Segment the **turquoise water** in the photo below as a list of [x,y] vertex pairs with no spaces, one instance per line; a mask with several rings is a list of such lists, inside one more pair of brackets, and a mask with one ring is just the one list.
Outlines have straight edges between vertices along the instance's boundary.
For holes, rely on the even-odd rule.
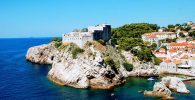
[[[155,81],[149,81],[145,78],[129,78],[126,83],[115,88],[111,90],[104,90],[82,89],[77,89],[70,87],[64,87],[57,85],[53,83],[47,79],[47,74],[51,66],[49,65],[44,65],[34,64],[25,60],[25,56],[26,52],[29,47],[38,45],[49,42],[51,38],[30,38],[26,39],[0,39],[1,46],[0,51],[0,100],[22,100],[20,99],[27,100],[79,100],[77,99],[84,100],[116,100],[114,99],[121,100],[143,100],[141,99],[148,100],[158,99],[160,98],[144,97],[142,93],[138,93],[138,91],[143,90],[148,90],[152,89],[152,87]],[[186,82],[187,87],[192,93],[188,95],[174,94],[175,97],[180,100],[195,100],[195,81],[191,82]],[[113,96],[110,94],[114,94]]]

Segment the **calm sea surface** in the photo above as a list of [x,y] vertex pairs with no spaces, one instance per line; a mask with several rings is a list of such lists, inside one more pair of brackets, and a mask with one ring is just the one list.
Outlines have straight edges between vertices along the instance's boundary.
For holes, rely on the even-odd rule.
[[[51,82],[47,78],[47,74],[51,67],[50,65],[44,65],[34,64],[29,62],[25,60],[25,55],[29,47],[38,45],[49,42],[51,38],[27,38],[25,39],[0,39],[0,45],[1,43],[0,50],[0,100],[79,100],[135,100],[147,100],[160,99],[158,98],[144,97],[142,93],[138,93],[138,91],[147,89],[151,89],[155,81],[148,81],[144,78],[129,78],[126,83],[112,90],[104,90],[82,89],[77,89],[69,87],[65,87],[59,86]],[[195,81],[185,83],[187,87],[192,93],[188,95],[177,94],[173,94],[177,99],[182,100],[195,100]],[[111,96],[112,93],[115,96]]]

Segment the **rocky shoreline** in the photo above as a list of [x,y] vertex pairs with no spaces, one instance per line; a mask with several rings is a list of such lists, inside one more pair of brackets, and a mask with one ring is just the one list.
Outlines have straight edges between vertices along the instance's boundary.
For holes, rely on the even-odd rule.
[[[153,65],[142,64],[133,58],[132,54],[128,53],[124,55],[117,52],[112,46],[107,46],[99,44],[101,43],[95,42],[91,43],[87,45],[83,48],[84,52],[80,54],[79,53],[75,59],[72,56],[72,52],[71,54],[72,49],[77,48],[74,44],[69,44],[71,45],[66,46],[62,49],[56,48],[54,42],[51,42],[51,43],[33,47],[29,48],[26,55],[26,59],[31,62],[41,64],[51,64],[52,66],[51,70],[48,73],[48,79],[60,85],[65,85],[77,88],[88,88],[105,89],[109,89],[121,84],[125,82],[125,78],[131,76],[156,76],[157,74],[153,68],[148,68]],[[133,71],[128,71],[124,68],[123,64],[126,60],[134,66]],[[114,69],[112,65],[110,65],[106,64],[104,60],[109,57],[112,58],[115,64]],[[130,54],[132,57],[128,58]],[[133,62],[129,61],[131,60],[135,60]],[[135,67],[139,67],[139,69],[137,68]]]

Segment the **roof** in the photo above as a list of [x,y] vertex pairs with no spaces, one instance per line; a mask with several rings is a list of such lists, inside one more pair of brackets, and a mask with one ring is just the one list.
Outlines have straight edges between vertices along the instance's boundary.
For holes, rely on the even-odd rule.
[[165,54],[165,52],[153,52],[153,54]]
[[187,46],[188,43],[184,42],[182,43],[169,43],[168,46]]
[[188,59],[190,57],[187,55],[185,55],[180,58],[182,59]]
[[164,48],[160,48],[160,50],[166,50]]
[[181,64],[181,60],[173,60],[173,63],[177,64],[175,65]]
[[169,63],[172,61],[170,59],[166,59],[165,61],[164,59],[164,62]]
[[173,49],[171,49],[167,50],[171,53],[174,53],[178,51],[174,49]]
[[145,37],[150,38],[158,38],[154,35],[148,35]]

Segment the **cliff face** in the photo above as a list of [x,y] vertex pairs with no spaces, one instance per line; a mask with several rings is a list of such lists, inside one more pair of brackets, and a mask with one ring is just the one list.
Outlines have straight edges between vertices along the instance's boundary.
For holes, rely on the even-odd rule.
[[132,64],[134,66],[133,71],[132,70],[129,74],[129,76],[158,76],[158,71],[157,71],[155,67],[154,69],[154,64],[150,62],[144,63],[140,61],[134,56],[133,55],[130,51],[122,51],[122,55],[124,56],[127,61],[128,62]]
[[[95,42],[91,44],[84,47],[84,52],[77,55],[78,56],[74,59],[72,55],[72,50],[76,47],[72,45],[65,46],[64,49],[60,50],[55,47],[54,43],[45,44],[40,46],[30,47],[26,55],[26,59],[30,61],[35,63],[46,64],[52,64],[52,67],[48,74],[48,78],[52,81],[61,85],[66,85],[78,88],[91,88],[104,89],[108,89],[120,84],[124,82],[125,81],[125,77],[129,76],[129,72],[125,70],[125,68],[121,65],[124,61],[120,54],[115,51],[111,46],[103,46],[100,44]],[[112,58],[114,62],[117,62],[115,66],[114,67],[105,63],[104,59],[108,56]]]

